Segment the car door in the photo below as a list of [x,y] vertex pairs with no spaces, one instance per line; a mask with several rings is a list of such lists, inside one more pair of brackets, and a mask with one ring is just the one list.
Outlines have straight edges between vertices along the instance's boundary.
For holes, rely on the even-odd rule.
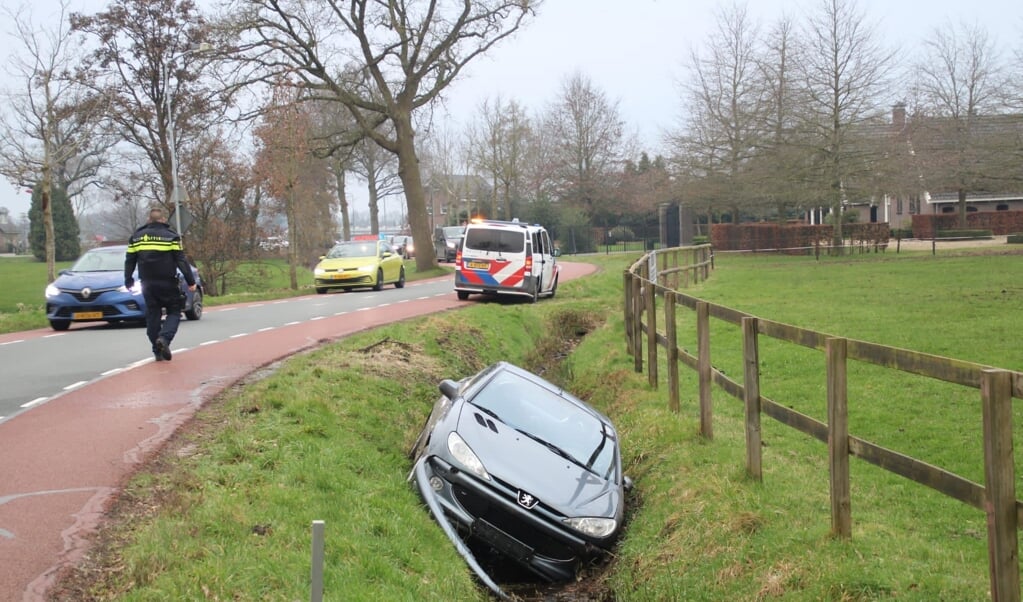
[[396,251],[393,246],[385,241],[378,242],[378,251],[385,281],[397,281],[399,277],[401,268],[403,261],[401,254]]
[[540,288],[541,292],[549,292],[553,286],[553,281],[555,266],[555,258],[553,254],[553,245],[546,230],[542,230],[537,233],[538,244],[534,250],[536,253],[534,261],[534,270],[538,264],[541,286]]

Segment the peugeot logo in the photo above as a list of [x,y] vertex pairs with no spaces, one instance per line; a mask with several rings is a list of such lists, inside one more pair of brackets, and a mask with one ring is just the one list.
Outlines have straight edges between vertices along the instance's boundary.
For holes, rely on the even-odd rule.
[[539,502],[539,500],[533,496],[533,495],[523,491],[518,491],[518,504],[527,509],[531,509],[535,507]]
[[84,299],[88,299],[91,295],[92,292],[90,288],[87,287],[82,289],[81,294],[83,298]]

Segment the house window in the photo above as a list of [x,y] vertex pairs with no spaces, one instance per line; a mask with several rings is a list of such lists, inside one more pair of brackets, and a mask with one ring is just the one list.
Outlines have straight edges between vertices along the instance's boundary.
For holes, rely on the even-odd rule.
[[996,211],[1008,211],[1009,209],[1009,205],[1005,203],[1001,203],[996,206]]
[[903,198],[899,195],[896,200],[896,214],[898,215],[902,215],[903,213]]
[[966,208],[967,212],[976,212],[978,211],[977,207],[973,206],[969,206]]
[[956,209],[954,206],[943,206],[942,209],[942,213],[947,214],[951,213],[955,213]]

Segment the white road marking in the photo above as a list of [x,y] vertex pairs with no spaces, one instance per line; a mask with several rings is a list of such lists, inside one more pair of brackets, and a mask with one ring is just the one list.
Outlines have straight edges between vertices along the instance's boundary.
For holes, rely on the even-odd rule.
[[199,344],[200,347],[215,344],[221,342],[218,340],[209,340]]
[[115,368],[101,373],[101,376],[104,377],[112,375],[120,372],[124,370],[126,368]]
[[79,381],[64,387],[63,390],[68,391],[82,386],[88,383],[88,381]]
[[226,312],[227,311],[234,311],[238,308],[234,307],[226,307],[228,308],[219,309],[218,311]]
[[239,333],[237,334],[231,335],[230,339],[234,339],[246,336],[250,333]]
[[49,397],[40,397],[20,405],[21,408],[28,408],[39,404],[47,400]]
[[63,336],[67,333],[56,333],[45,335],[44,334],[43,338],[51,338],[56,337]]
[[25,339],[19,339],[15,340],[9,341],[2,343],[0,343],[0,346],[12,344],[16,343],[20,343],[25,341]]
[[310,317],[310,321],[316,321],[321,320],[325,318],[325,316],[315,316],[311,318]]
[[285,326],[297,325],[303,323],[300,321],[291,321],[293,322],[286,323]]
[[264,332],[269,331],[274,329],[276,327],[263,327],[265,328],[261,328],[256,332]]

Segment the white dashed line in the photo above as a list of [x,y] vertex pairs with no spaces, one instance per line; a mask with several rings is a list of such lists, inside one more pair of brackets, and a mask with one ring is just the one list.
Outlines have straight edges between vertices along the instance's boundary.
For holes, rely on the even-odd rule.
[[200,347],[215,344],[221,342],[218,340],[208,340],[210,341],[206,341],[199,344]]
[[52,334],[44,335],[43,338],[50,338],[62,336],[67,333],[54,333]]
[[119,373],[120,372],[124,370],[124,368],[115,368],[101,373],[101,376],[104,377]]
[[285,324],[285,326],[297,325],[302,323],[302,321],[293,321]]
[[12,344],[16,343],[20,343],[25,341],[25,339],[19,339],[15,340],[9,341],[2,343],[0,343],[0,346]]
[[231,335],[230,339],[234,339],[246,336],[250,333],[239,333],[237,334]]
[[346,313],[350,313],[347,311],[342,311],[335,313],[334,316],[342,316],[348,314]]
[[228,308],[218,309],[218,311],[225,312],[230,311],[234,311],[238,308],[234,307],[226,307]]
[[39,404],[47,400],[47,397],[40,397],[20,405],[21,408],[28,408]]
[[70,384],[70,385],[64,387],[63,390],[68,391],[69,391],[82,386],[88,383],[88,381],[78,381],[78,382]]
[[324,316],[315,316],[311,318],[310,321],[316,321],[324,319]]
[[264,332],[269,331],[274,329],[276,327],[265,327],[260,329],[256,332]]
[[376,308],[372,307],[364,307],[366,308],[361,308],[355,311],[363,312],[366,311],[369,311]]

